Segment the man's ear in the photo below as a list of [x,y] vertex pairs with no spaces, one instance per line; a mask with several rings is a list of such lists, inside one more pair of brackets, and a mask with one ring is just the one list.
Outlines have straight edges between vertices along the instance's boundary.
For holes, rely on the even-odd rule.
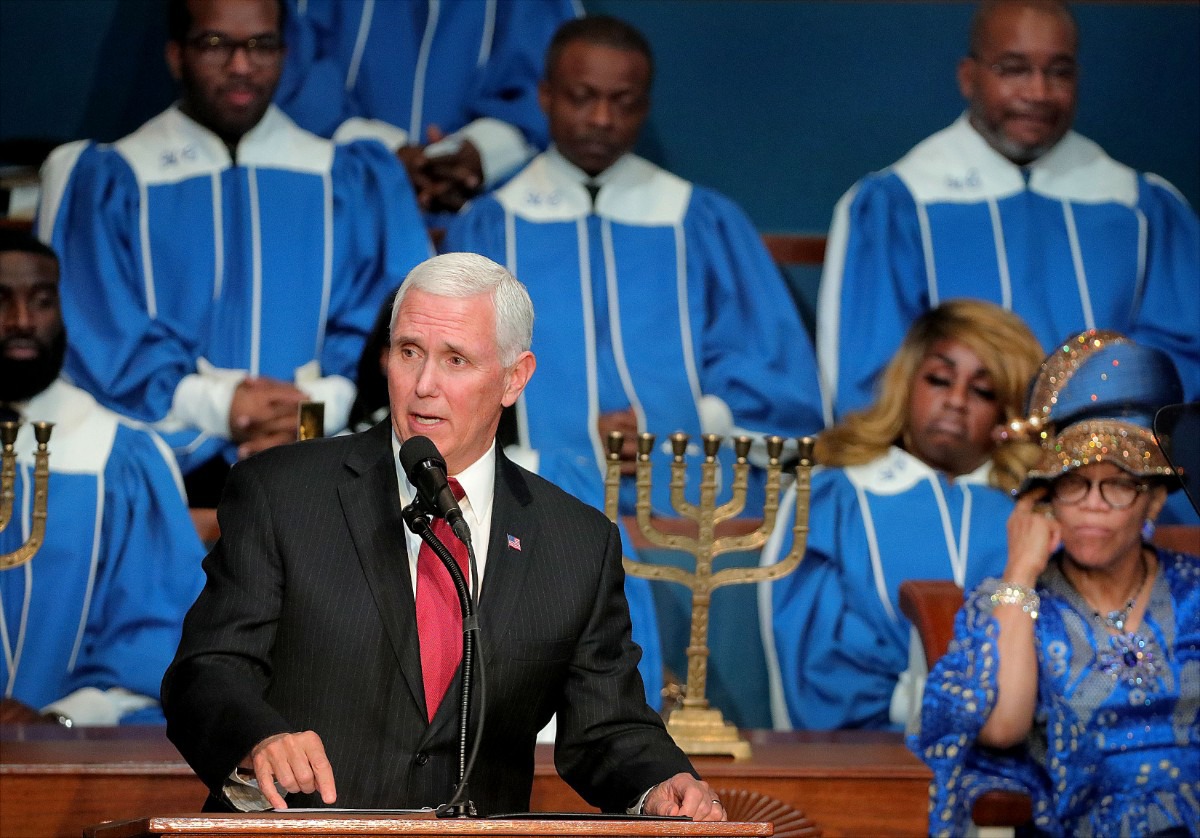
[[974,98],[975,90],[975,74],[978,68],[977,62],[969,56],[964,56],[959,62],[956,75],[961,96],[970,103]]
[[536,368],[536,359],[532,352],[527,350],[521,354],[509,372],[508,379],[502,402],[503,407],[510,407],[516,402],[531,378]]
[[182,77],[182,47],[180,43],[170,39],[165,46],[165,59],[172,78],[176,81],[181,81]]
[[539,107],[545,115],[549,115],[550,95],[549,82],[544,78],[538,83],[538,99]]

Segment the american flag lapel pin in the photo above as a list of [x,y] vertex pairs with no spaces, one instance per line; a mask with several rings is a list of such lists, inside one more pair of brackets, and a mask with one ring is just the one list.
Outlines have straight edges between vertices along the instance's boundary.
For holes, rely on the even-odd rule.
[[509,548],[519,552],[522,550],[520,539],[511,534],[507,534],[507,543]]

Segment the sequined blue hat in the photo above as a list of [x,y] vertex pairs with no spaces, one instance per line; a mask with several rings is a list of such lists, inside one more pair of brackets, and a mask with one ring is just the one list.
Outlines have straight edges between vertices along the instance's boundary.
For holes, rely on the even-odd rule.
[[1154,415],[1160,407],[1182,401],[1182,385],[1172,360],[1162,351],[1137,344],[1117,332],[1091,329],[1066,339],[1043,362],[1029,394],[1028,418],[1009,427],[1013,436],[1023,435],[1040,443],[1043,452],[1039,463],[1030,470],[1022,489],[1037,481],[1051,479],[1089,463],[1109,462],[1138,477],[1174,475],[1152,432]]

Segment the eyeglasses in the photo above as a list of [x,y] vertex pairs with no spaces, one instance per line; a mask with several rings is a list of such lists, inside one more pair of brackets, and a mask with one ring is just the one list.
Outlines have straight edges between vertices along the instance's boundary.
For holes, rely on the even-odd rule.
[[1051,492],[1054,498],[1063,503],[1072,504],[1079,503],[1090,494],[1092,485],[1098,486],[1101,497],[1111,508],[1119,510],[1130,507],[1138,497],[1149,489],[1149,484],[1126,478],[1116,477],[1093,481],[1075,474],[1067,474],[1057,479],[1051,486]]
[[250,63],[259,67],[267,66],[278,58],[284,47],[280,38],[275,35],[263,35],[241,40],[233,39],[221,34],[200,34],[187,40],[186,44],[197,52],[201,61],[214,66],[226,66],[237,50],[242,49]]
[[1040,72],[1048,87],[1063,88],[1074,86],[1078,78],[1078,66],[1072,62],[1064,61],[1039,68],[1022,59],[1007,58],[993,63],[987,63],[977,56],[972,56],[973,60],[981,64],[1004,83],[1026,85],[1033,81],[1035,75]]

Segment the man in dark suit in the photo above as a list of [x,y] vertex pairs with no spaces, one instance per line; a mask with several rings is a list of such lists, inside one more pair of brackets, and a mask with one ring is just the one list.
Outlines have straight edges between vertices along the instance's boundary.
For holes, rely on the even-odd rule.
[[[494,442],[501,411],[515,402],[537,365],[530,347],[534,310],[524,287],[500,266],[481,256],[459,253],[434,257],[415,268],[400,289],[393,312],[388,374],[391,420],[364,433],[273,449],[234,467],[219,510],[222,537],[205,562],[208,584],[186,620],[180,649],[162,684],[169,736],[213,793],[210,805],[259,806],[420,807],[446,802],[457,780],[457,700],[428,698],[418,634],[419,540],[406,532],[399,511],[416,493],[396,462],[400,444],[418,434],[433,440],[466,494],[459,502],[472,530],[480,582],[481,653],[488,678],[480,759],[471,778],[471,797],[483,813],[528,809],[536,734],[557,713],[556,766],[583,798],[602,809],[725,819],[723,808],[645,703],[624,595],[618,529],[601,514],[508,460]],[[238,770],[252,776],[262,794],[238,780]],[[457,696],[458,672],[444,694]]]

